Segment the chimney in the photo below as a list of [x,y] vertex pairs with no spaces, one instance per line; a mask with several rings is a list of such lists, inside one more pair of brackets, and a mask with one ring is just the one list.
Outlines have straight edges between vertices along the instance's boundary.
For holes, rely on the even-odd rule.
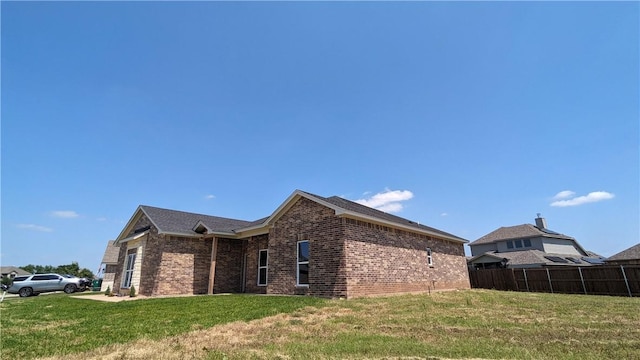
[[536,220],[535,218],[536,227],[540,228],[541,229],[546,229],[547,227],[546,220],[540,216],[542,214],[538,213],[537,216]]

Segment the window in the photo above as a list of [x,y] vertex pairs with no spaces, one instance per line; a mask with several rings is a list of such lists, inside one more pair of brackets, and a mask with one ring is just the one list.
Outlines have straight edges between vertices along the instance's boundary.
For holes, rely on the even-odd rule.
[[309,240],[304,241],[299,241],[297,244],[297,286],[309,286]]
[[509,249],[513,249],[513,241],[509,240],[508,242],[507,240],[507,248]]
[[432,252],[431,248],[427,248],[426,250],[427,254],[427,262],[428,266],[433,267],[433,263]]
[[24,281],[30,276],[18,276],[13,279],[13,282],[17,282]]
[[130,288],[131,286],[132,277],[134,269],[136,254],[135,249],[133,249],[133,251],[127,255],[127,259],[126,266],[124,274],[123,283],[123,288]]
[[516,248],[520,248],[524,247],[522,245],[522,240],[518,239],[519,240],[515,240],[515,246]]
[[257,286],[267,286],[267,280],[268,258],[268,250],[264,249],[265,250],[259,250],[258,263],[258,275]]
[[524,242],[524,246],[527,247],[531,247],[531,240],[529,239],[524,239],[523,242]]

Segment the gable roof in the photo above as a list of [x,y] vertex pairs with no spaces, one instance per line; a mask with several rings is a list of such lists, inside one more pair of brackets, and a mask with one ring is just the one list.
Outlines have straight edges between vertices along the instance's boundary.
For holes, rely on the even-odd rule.
[[101,263],[106,264],[117,264],[118,260],[119,252],[119,247],[114,245],[115,241],[113,240],[109,240],[105,252],[102,259]]
[[637,244],[616,254],[608,258],[607,257],[607,261],[614,260],[614,261],[621,260],[631,260],[640,259],[640,243]]
[[31,274],[27,271],[15,266],[1,266],[0,268],[0,272],[3,276],[11,273],[14,272],[18,275],[27,275]]
[[542,229],[530,224],[523,224],[521,225],[506,227],[502,227],[470,243],[469,246],[475,245],[495,243],[496,242],[514,239],[537,237],[558,238],[556,239],[576,240],[569,236],[546,229]]
[[326,198],[299,190],[296,190],[268,217],[252,221],[239,220],[173,210],[165,209],[144,205],[140,205],[132,217],[116,240],[121,241],[127,235],[134,231],[133,227],[142,214],[146,215],[160,233],[192,237],[201,236],[204,229],[207,234],[217,234],[230,237],[241,237],[267,233],[269,225],[273,223],[302,197],[306,198],[334,210],[337,216],[347,216],[379,223],[398,228],[436,236],[452,241],[465,243],[469,241],[443,231],[439,230],[344,199],[336,196]]
[[336,216],[341,216],[355,218],[409,231],[435,236],[456,242],[467,243],[467,240],[446,232],[433,228],[393,215],[368,207],[340,197],[334,196],[327,198],[296,189],[262,224],[257,224],[245,229],[239,229],[239,231],[250,231],[255,230],[273,223],[302,197],[306,198],[334,210]]

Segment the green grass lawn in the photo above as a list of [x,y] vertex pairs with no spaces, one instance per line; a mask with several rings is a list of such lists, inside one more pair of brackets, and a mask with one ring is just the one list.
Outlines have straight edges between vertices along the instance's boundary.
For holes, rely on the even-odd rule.
[[63,295],[52,295],[6,301],[0,305],[1,358],[33,358],[53,356],[59,359],[113,358],[118,359],[260,359],[283,358],[353,359],[413,357],[422,358],[554,359],[640,359],[640,298],[528,293],[471,290],[440,293],[346,300],[324,300],[307,297],[280,297],[239,295],[149,299],[116,303],[105,303],[70,298]]

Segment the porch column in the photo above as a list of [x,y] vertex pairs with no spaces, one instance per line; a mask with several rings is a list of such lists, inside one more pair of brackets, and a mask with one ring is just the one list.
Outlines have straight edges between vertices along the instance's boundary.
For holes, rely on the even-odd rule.
[[212,240],[212,247],[210,265],[209,281],[208,290],[208,294],[213,294],[214,289],[214,285],[215,271],[216,265],[217,249],[218,239],[219,238],[215,237]]

